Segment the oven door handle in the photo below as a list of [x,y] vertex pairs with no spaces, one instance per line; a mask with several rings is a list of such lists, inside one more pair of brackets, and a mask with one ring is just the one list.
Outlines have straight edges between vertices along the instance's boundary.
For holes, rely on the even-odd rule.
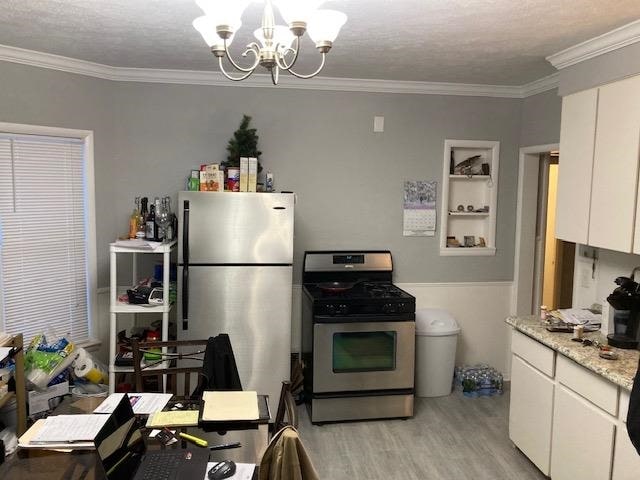
[[330,316],[326,315],[313,315],[313,322],[316,323],[350,324],[365,323],[383,323],[406,322],[415,322],[415,313],[401,313],[387,316],[381,315],[377,316],[373,315]]

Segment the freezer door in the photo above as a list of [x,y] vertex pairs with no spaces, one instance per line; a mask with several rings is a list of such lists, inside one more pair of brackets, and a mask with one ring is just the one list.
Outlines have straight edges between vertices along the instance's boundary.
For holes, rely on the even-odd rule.
[[[179,192],[178,210],[179,230],[178,247],[179,263],[185,263],[184,253],[185,247],[183,235],[187,235],[188,243],[188,263],[193,264],[293,264],[293,236],[294,194],[263,193]],[[188,211],[185,211],[185,202],[188,202]]]
[[[189,270],[189,286],[188,301],[189,313],[188,330],[184,330],[182,322],[178,323],[178,339],[203,339],[223,333],[229,334],[243,388],[256,391],[260,394],[268,394],[272,412],[276,413],[282,381],[290,378],[292,266],[200,266],[191,266]],[[182,293],[182,271],[178,276],[178,291]],[[181,318],[182,301],[178,301],[179,318]]]

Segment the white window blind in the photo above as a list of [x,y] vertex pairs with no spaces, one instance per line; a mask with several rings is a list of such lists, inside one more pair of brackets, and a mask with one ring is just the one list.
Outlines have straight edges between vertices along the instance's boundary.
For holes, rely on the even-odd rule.
[[12,333],[23,333],[27,341],[40,332],[69,336],[76,341],[86,340],[89,336],[87,241],[87,228],[84,147],[82,140],[51,137],[0,135],[0,212],[1,232],[0,279],[2,287],[3,329]]

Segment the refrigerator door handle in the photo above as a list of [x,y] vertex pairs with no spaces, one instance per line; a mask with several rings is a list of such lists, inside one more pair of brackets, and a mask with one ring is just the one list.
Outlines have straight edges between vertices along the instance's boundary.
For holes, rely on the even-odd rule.
[[189,293],[189,223],[189,219],[190,205],[188,200],[185,200],[183,206],[183,238],[182,236],[183,244],[183,256],[182,291],[182,330],[188,330],[188,315]]

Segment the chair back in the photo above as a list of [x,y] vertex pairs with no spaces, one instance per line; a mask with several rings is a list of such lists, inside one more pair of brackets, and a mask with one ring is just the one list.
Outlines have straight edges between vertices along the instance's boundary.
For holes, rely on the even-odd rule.
[[[193,385],[201,383],[202,375],[204,354],[209,340],[160,341],[140,342],[133,340],[132,345],[135,388],[137,392],[147,392],[152,391],[170,393],[178,397],[186,399],[192,398],[192,379],[196,382]],[[167,376],[166,389],[163,384],[163,375]],[[155,387],[152,381],[155,378]]]
[[292,426],[297,429],[298,425],[298,420],[297,407],[291,391],[291,383],[287,381],[283,381],[282,384],[279,404],[273,426],[273,433],[277,432],[286,426]]

